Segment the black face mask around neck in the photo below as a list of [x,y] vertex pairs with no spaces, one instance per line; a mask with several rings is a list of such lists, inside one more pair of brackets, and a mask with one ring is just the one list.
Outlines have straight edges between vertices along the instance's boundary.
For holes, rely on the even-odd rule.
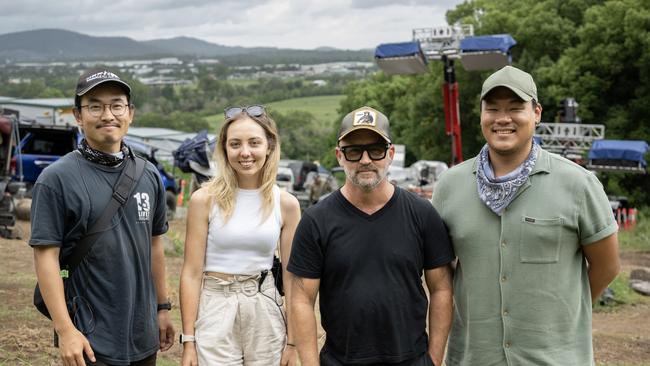
[[127,145],[121,142],[121,157],[106,153],[92,148],[88,144],[85,137],[78,146],[78,150],[82,155],[87,160],[101,165],[114,167],[118,165],[124,161],[124,159],[130,155],[130,150]]

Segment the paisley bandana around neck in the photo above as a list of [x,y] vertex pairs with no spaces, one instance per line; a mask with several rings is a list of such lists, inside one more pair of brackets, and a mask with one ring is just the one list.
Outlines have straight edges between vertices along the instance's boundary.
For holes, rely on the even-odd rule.
[[117,156],[112,154],[108,154],[98,150],[94,149],[88,145],[84,138],[79,145],[78,148],[83,157],[90,161],[101,165],[110,166],[116,166],[120,164],[124,159],[124,157],[129,156],[129,148],[121,141],[121,156]]
[[522,165],[502,179],[494,178],[494,174],[485,171],[490,168],[488,154],[488,145],[486,144],[479,153],[477,165],[477,179],[478,193],[481,200],[495,213],[500,216],[505,208],[513,201],[519,189],[527,180],[535,165],[539,150],[539,145],[533,141],[532,149],[529,155]]

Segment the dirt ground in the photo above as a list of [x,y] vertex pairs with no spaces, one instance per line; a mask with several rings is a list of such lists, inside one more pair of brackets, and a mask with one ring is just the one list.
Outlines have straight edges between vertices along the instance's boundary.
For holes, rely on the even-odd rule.
[[[0,263],[3,269],[0,281],[0,356],[0,365],[60,365],[57,351],[52,345],[52,329],[49,321],[36,312],[32,304],[33,287],[35,282],[32,251],[26,242],[29,232],[29,222],[20,221],[18,226],[23,232],[23,238],[19,240],[0,239]],[[598,365],[619,366],[631,366],[650,365],[650,300],[641,304],[622,306],[611,312],[598,312],[593,315],[594,349]],[[173,303],[178,305],[178,280],[182,263],[182,257],[171,257],[167,259],[168,275],[168,284]],[[650,252],[648,253],[622,253],[623,270],[629,272],[631,268],[642,266],[650,267]],[[162,355],[159,364],[166,365],[178,364],[180,359],[180,347],[176,344],[171,350]],[[171,232],[181,238],[184,231],[184,221],[176,220],[171,223]],[[178,332],[180,329],[180,319],[178,307],[171,312]]]
[[[598,363],[617,365],[650,365],[650,301],[645,301],[643,304],[624,306],[613,312],[597,312],[593,314],[593,338],[595,355]],[[638,253],[621,253],[622,271],[629,273],[632,269],[640,267],[650,267],[650,252]]]

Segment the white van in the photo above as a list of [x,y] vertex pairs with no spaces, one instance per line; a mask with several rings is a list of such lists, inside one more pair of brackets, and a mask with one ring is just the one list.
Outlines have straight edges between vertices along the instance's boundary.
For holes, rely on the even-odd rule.
[[280,166],[278,169],[276,177],[276,183],[281,189],[285,191],[292,192],[293,188],[294,181],[295,181],[292,169],[288,167],[284,167]]

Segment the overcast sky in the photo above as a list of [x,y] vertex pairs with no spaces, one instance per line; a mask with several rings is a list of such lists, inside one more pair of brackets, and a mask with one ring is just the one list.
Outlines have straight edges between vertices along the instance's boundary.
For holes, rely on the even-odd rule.
[[220,44],[232,46],[266,46],[309,49],[324,46],[348,49],[373,48],[380,43],[407,41],[411,39],[411,29],[446,25],[445,12],[464,0],[267,0],[118,0],[110,1],[88,0],[62,0],[56,1],[34,0],[0,0],[0,34],[42,28],[60,28],[97,36],[125,36],[140,40],[189,36]]

